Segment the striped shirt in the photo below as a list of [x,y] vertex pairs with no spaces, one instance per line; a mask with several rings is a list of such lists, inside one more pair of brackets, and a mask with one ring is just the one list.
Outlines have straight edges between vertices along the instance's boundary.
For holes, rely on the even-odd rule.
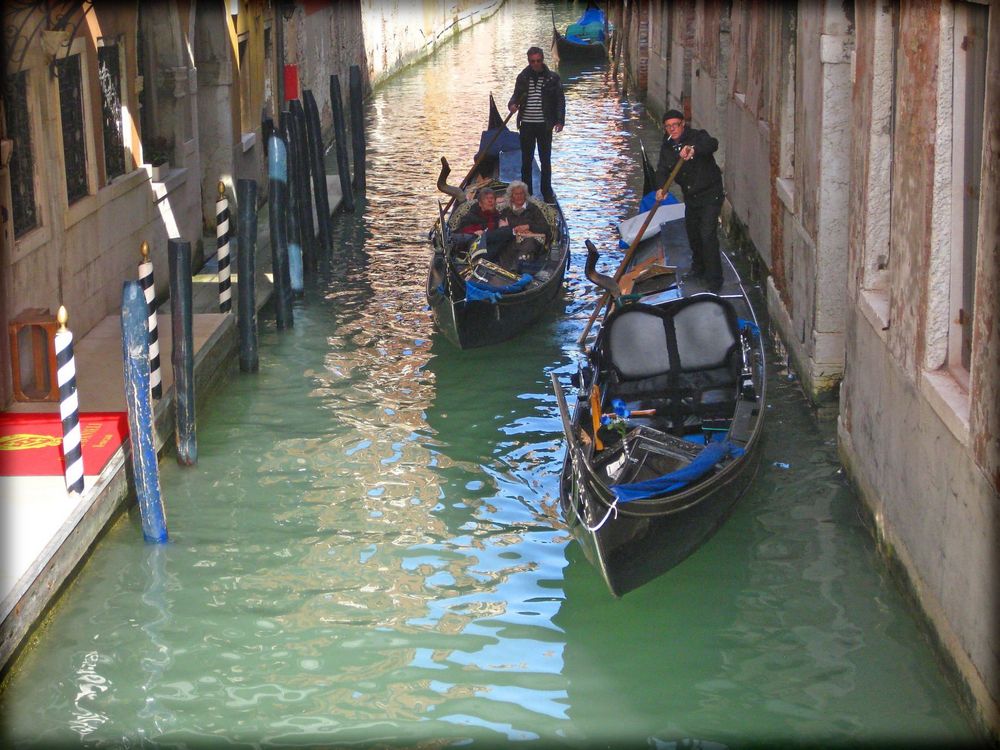
[[538,124],[543,124],[545,123],[542,105],[542,85],[544,78],[542,75],[537,77],[529,77],[527,97],[522,116],[521,121],[525,123]]

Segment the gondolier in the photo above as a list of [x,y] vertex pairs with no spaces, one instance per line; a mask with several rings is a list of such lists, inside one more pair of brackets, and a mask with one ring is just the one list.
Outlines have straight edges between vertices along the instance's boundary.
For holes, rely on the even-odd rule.
[[[677,173],[676,182],[682,189],[685,205],[685,225],[692,252],[692,260],[688,280],[698,282],[711,291],[718,291],[724,281],[719,251],[718,222],[724,197],[722,174],[714,158],[719,142],[706,131],[686,127],[683,113],[672,108],[663,115],[664,134],[654,184],[662,184],[680,159],[686,162]],[[662,192],[657,190],[657,200],[663,200]]]
[[561,132],[564,126],[565,114],[565,98],[560,78],[544,64],[544,54],[541,48],[534,46],[527,50],[528,66],[517,75],[513,94],[507,106],[510,112],[518,111],[517,124],[519,131],[522,160],[522,179],[532,190],[532,166],[536,144],[540,168],[540,187],[543,200],[547,203],[554,203],[555,199],[551,183],[551,149],[553,132]]

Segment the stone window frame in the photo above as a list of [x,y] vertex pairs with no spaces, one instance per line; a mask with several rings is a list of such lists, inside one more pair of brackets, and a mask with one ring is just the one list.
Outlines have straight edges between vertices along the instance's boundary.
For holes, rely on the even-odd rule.
[[[965,125],[965,108],[955,106],[956,97],[963,93],[960,81],[956,92],[956,80],[963,72],[960,61],[962,42],[957,38],[967,20],[967,11],[973,7],[986,7],[982,3],[955,0],[941,5],[939,36],[936,147],[931,224],[930,259],[927,277],[927,312],[924,330],[925,345],[922,366],[921,391],[955,437],[965,444],[969,442],[969,417],[971,409],[970,373],[976,366],[976,344],[974,331],[969,333],[970,362],[967,368],[961,360],[962,326],[957,321],[956,291],[960,292],[965,248],[963,242],[964,164],[954,158],[955,150],[965,144],[964,136],[958,132]],[[980,265],[983,261],[981,232],[977,231],[976,252]],[[964,311],[970,320],[975,317],[975,301],[972,310]],[[982,206],[980,202],[977,226],[981,227]],[[975,272],[970,281],[975,286]]]
[[875,10],[871,95],[871,111],[867,158],[868,168],[866,192],[863,246],[860,280],[860,296],[873,327],[883,338],[890,325],[891,217],[897,84],[896,55],[899,36],[899,3],[878,4]]
[[[95,44],[98,49],[105,47],[115,46],[118,50],[118,81],[122,138],[124,168],[121,174],[109,177],[105,166],[105,185],[125,177],[132,173],[137,167],[132,141],[132,134],[135,130],[128,104],[130,92],[127,70],[129,49],[124,34],[113,37],[98,37]],[[103,92],[99,92],[99,100],[103,106]],[[107,155],[105,154],[103,163],[107,164]],[[102,132],[101,137],[103,142],[106,135]]]

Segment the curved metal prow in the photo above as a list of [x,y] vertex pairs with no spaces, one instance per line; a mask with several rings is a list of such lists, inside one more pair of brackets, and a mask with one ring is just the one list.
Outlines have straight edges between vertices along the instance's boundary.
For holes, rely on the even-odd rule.
[[459,188],[454,186],[448,185],[447,178],[450,174],[450,166],[445,157],[441,157],[442,168],[438,178],[437,185],[438,190],[450,196],[454,199],[454,205],[459,205],[466,201],[465,193]]
[[614,278],[607,276],[596,271],[596,264],[599,257],[599,253],[597,249],[588,238],[585,242],[588,249],[588,253],[585,268],[585,275],[590,281],[608,293],[612,299],[616,299],[621,296],[621,290]]

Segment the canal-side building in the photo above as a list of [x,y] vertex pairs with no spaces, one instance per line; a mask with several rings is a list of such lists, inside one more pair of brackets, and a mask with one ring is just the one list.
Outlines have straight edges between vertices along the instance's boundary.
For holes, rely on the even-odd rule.
[[621,34],[615,48],[633,90],[643,93],[654,116],[673,106],[718,137],[727,193],[727,224],[736,243],[749,243],[765,268],[768,312],[810,399],[839,405],[839,442],[844,462],[872,517],[879,542],[917,600],[980,722],[996,737],[1000,732],[1000,328],[997,305],[1000,123],[996,87],[986,83],[1000,79],[1000,7],[994,2],[777,3],[641,0],[615,3],[611,13]]

